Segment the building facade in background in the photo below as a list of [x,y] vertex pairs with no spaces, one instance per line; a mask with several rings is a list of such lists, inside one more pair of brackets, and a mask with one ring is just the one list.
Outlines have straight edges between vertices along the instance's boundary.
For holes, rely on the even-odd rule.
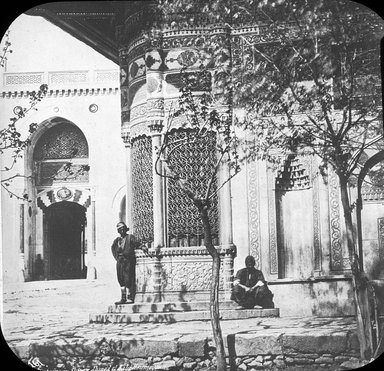
[[[31,143],[23,157],[17,160],[12,170],[3,173],[3,179],[17,174],[23,175],[13,179],[9,187],[14,196],[2,188],[2,219],[3,279],[5,284],[21,280],[45,280],[96,278],[110,265],[112,270],[113,264],[109,257],[111,240],[115,235],[114,225],[120,220],[125,218],[125,186],[124,147],[119,134],[119,73],[117,68],[113,70],[58,71],[7,73],[2,73],[2,91],[0,99],[3,124],[23,107],[28,107],[28,92],[38,89],[41,84],[49,84],[48,93],[37,106],[37,110],[31,112],[18,124],[24,132],[31,122],[38,123],[38,129],[31,137]],[[3,167],[8,166],[11,161],[6,152],[2,157]],[[29,201],[17,199],[27,193]],[[43,262],[43,275],[41,269],[40,257]],[[99,265],[98,259],[107,262]],[[113,185],[108,179],[114,179]]]

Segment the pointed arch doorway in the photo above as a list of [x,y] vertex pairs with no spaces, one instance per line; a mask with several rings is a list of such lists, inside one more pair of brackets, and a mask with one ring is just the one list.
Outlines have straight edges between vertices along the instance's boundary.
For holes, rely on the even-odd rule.
[[47,279],[75,279],[86,278],[86,264],[85,259],[86,253],[85,238],[86,216],[86,208],[74,202],[63,201],[63,202],[54,203],[45,210],[43,218],[45,237],[44,256],[46,257],[47,269]]
[[[87,273],[94,271],[95,254],[94,235],[94,215],[91,206],[91,189],[89,183],[88,144],[84,134],[76,125],[60,117],[55,117],[42,124],[31,145],[30,162],[31,177],[35,181],[30,184],[31,190],[36,196],[36,209],[31,214],[32,233],[35,237],[35,247],[30,252],[29,262],[40,261],[43,268],[43,279],[51,280],[88,278]],[[32,268],[32,278],[41,279],[41,275],[36,275],[36,263]],[[87,246],[92,249],[88,255]]]

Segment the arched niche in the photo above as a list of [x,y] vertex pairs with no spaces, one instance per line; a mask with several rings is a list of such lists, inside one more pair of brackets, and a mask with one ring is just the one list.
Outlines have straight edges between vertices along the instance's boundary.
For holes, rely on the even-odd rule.
[[380,151],[367,159],[359,174],[357,184],[358,197],[356,211],[357,215],[358,241],[360,261],[365,271],[370,279],[384,279],[384,184],[379,183],[374,179],[375,167],[380,172],[380,168],[384,168],[384,151]]

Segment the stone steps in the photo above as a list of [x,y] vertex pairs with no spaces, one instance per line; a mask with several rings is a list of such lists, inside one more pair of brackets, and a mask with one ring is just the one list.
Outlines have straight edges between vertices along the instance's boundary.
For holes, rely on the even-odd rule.
[[[91,314],[89,319],[91,323],[142,323],[146,322],[157,323],[171,323],[187,321],[203,321],[210,320],[209,302],[179,302],[171,303],[167,302],[161,303],[139,303],[120,305],[113,305],[108,307],[108,312],[99,314]],[[279,308],[269,309],[256,308],[252,309],[235,309],[239,306],[231,301],[220,302],[220,315],[222,320],[240,319],[264,317],[279,317]]]
[[[148,303],[140,302],[131,304],[117,305],[110,305],[108,308],[108,313],[145,313],[152,312],[150,313],[161,312],[178,312],[201,311],[209,311],[210,305],[208,301],[195,301],[191,302],[156,302]],[[220,310],[234,310],[238,308],[238,304],[232,301],[220,301]],[[261,307],[256,307],[253,309],[261,309]]]

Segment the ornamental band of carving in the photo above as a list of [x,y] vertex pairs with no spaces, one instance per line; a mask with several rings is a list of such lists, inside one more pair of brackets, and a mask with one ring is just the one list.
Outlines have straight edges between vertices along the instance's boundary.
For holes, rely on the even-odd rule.
[[339,184],[338,179],[336,175],[333,171],[330,171],[329,180],[329,192],[330,226],[331,248],[331,270],[342,270],[346,268],[346,260],[343,256],[342,239],[341,223],[340,214],[340,203]]
[[260,251],[260,243],[259,238],[260,234],[259,215],[259,187],[258,180],[257,163],[253,162],[249,164],[247,173],[248,201],[248,218],[249,232],[248,237],[250,254],[255,258],[256,268],[261,270]]
[[[167,263],[168,262],[162,264],[162,272],[161,276],[162,280],[162,290],[171,291],[209,291],[211,286],[212,264],[210,259],[206,261],[196,261],[196,260],[188,262],[184,261],[174,261]],[[223,291],[224,285],[224,269],[222,263],[220,270],[220,278],[219,289]]]
[[267,169],[268,205],[269,232],[269,243],[270,265],[270,274],[278,274],[278,261],[277,240],[276,217],[276,200],[274,186],[275,178],[275,174],[272,169]]

